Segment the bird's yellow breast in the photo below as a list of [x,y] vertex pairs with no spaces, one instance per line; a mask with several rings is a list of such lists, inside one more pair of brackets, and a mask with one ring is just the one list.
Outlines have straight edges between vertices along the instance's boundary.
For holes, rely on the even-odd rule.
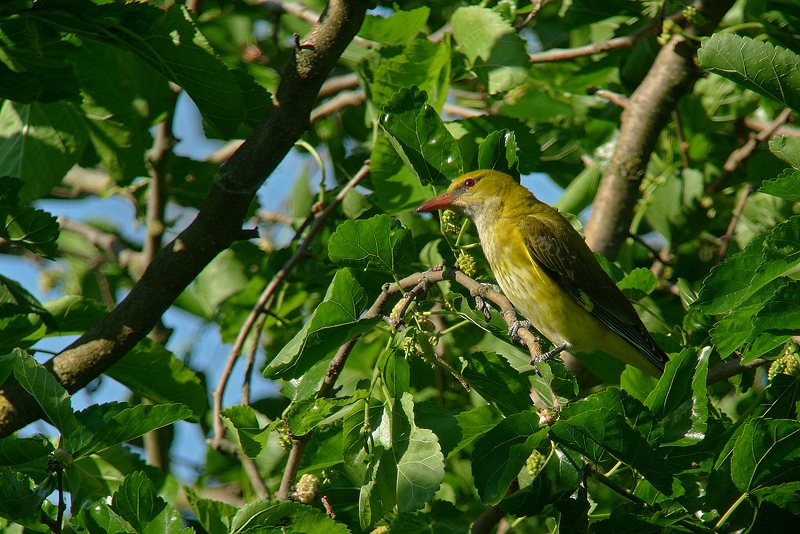
[[[591,313],[592,303],[588,300],[584,303],[579,303],[568,294],[533,261],[526,248],[524,240],[516,224],[501,225],[501,231],[493,236],[479,230],[483,250],[499,285],[518,311],[524,315],[538,331],[556,346],[568,343],[573,346],[570,352],[587,352],[601,350],[632,364],[642,366],[644,358],[632,345],[620,337]],[[645,362],[645,366],[655,368]]]

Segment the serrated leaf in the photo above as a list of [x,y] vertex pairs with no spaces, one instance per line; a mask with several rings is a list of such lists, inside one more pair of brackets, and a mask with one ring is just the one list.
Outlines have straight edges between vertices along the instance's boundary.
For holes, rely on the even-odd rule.
[[10,437],[0,438],[0,466],[10,466],[24,464],[44,457],[50,454],[54,449],[51,443],[42,436],[23,438]]
[[475,444],[472,457],[472,473],[481,501],[487,504],[496,504],[503,498],[511,483],[516,477],[533,451],[547,436],[547,430],[539,431],[538,415],[531,411],[525,411],[508,417],[482,436]]
[[18,521],[38,515],[46,498],[56,489],[55,477],[49,477],[38,487],[34,487],[34,481],[26,475],[20,472],[13,472],[7,467],[0,467],[0,517]]
[[412,169],[404,164],[394,147],[386,136],[379,136],[375,141],[370,158],[370,175],[373,185],[374,192],[369,199],[382,211],[391,215],[415,208],[434,196],[433,189],[430,185],[424,185]]
[[81,334],[97,324],[108,312],[108,307],[100,302],[77,295],[67,295],[43,303],[44,308],[53,316],[54,328],[48,328],[48,335],[58,335]]
[[383,17],[367,14],[358,34],[363,38],[392,46],[397,46],[405,44],[418,34],[424,27],[430,13],[430,7],[422,6],[408,11],[398,11],[388,17]]
[[800,138],[794,136],[778,135],[769,140],[769,148],[771,152],[797,170],[800,170]]
[[20,314],[29,314],[48,315],[47,311],[37,299],[18,282],[0,274],[0,318],[5,317],[9,317]]
[[519,176],[519,159],[517,155],[517,149],[515,133],[507,130],[497,130],[490,133],[480,145],[478,149],[478,169],[493,169],[514,176]]
[[703,38],[702,45],[697,54],[697,61],[702,68],[725,77],[749,89],[783,103],[796,111],[800,111],[800,56],[791,51],[771,43],[729,33],[718,33],[708,38]]
[[235,405],[220,411],[220,415],[225,422],[230,432],[236,441],[240,446],[244,454],[249,458],[254,459],[260,455],[266,445],[269,435],[269,427],[261,428],[257,418],[255,410],[249,406],[243,405]]
[[194,489],[189,486],[184,486],[183,490],[194,514],[201,526],[210,534],[228,534],[228,524],[231,518],[238,512],[238,508],[230,504],[214,500],[201,498]]
[[650,269],[644,268],[637,268],[632,271],[616,284],[629,299],[637,301],[653,292],[656,288],[658,283],[656,278]]
[[663,425],[663,436],[661,440],[663,445],[675,445],[684,446],[694,444],[704,439],[707,427],[708,407],[708,396],[706,388],[710,347],[704,347],[698,354],[693,350],[685,349],[676,357],[670,359],[656,387],[648,396],[644,404]]
[[774,179],[764,181],[759,192],[785,199],[794,202],[800,202],[800,170],[793,170],[787,169]]
[[719,314],[729,312],[752,295],[762,287],[800,263],[800,217],[796,216],[755,238],[740,252],[728,258],[724,262],[713,268],[704,281],[697,299],[692,306],[706,314]]
[[135,532],[143,534],[180,534],[182,530],[182,520],[177,510],[156,494],[152,483],[147,477],[145,473],[140,471],[127,476],[112,497],[111,509],[132,526]]
[[394,399],[390,410],[385,410],[381,424],[373,433],[373,439],[376,445],[381,445],[384,449],[382,463],[389,462],[395,467],[384,472],[393,474],[393,483],[398,509],[402,512],[417,510],[432,500],[444,477],[444,457],[435,434],[431,431],[417,426],[414,419],[414,404],[410,393],[404,393]]
[[800,280],[792,280],[775,291],[758,312],[753,321],[753,328],[748,338],[748,345],[742,358],[742,363],[746,363],[781,345],[795,334],[800,326]]
[[480,395],[489,402],[495,405],[504,415],[508,416],[530,410],[533,405],[530,395],[530,382],[510,365],[506,359],[492,352],[476,352],[465,358],[462,362],[461,374],[464,380]]
[[315,364],[326,358],[347,340],[370,328],[373,322],[358,320],[366,308],[367,296],[348,269],[341,269],[336,273],[323,300],[303,327],[266,368],[263,375],[267,378],[277,377],[284,379],[299,377]]
[[56,218],[46,211],[29,207],[0,207],[0,238],[6,239],[12,244],[23,248],[48,259],[54,259],[58,248],[57,241],[60,232],[59,225]]
[[143,339],[109,370],[105,374],[142,396],[160,404],[179,403],[191,409],[190,421],[198,421],[205,413],[208,407],[208,395],[205,384],[199,375],[189,368],[173,354],[161,345],[152,342],[148,339]]
[[414,414],[415,422],[418,427],[430,430],[437,436],[442,452],[445,458],[457,447],[462,439],[462,431],[457,420],[446,408],[435,402],[421,402],[414,405]]
[[323,512],[312,507],[298,502],[288,501],[279,502],[271,501],[262,501],[249,504],[241,508],[232,521],[229,534],[241,534],[245,532],[266,532],[271,531],[302,532],[306,534],[350,534],[350,530],[342,523],[335,521]]
[[434,43],[422,37],[415,39],[404,48],[402,53],[387,59],[382,59],[375,70],[372,87],[372,100],[379,111],[392,100],[396,93],[413,86],[418,87],[430,96],[429,103],[437,112],[441,112],[449,89],[451,65],[451,49],[449,35],[439,43]]
[[758,418],[750,421],[745,425],[733,450],[731,473],[733,482],[740,491],[748,493],[783,483],[800,481],[800,462],[797,457],[800,453],[800,425],[797,421],[781,419],[764,419]]
[[[623,400],[630,406],[633,398],[625,398],[619,390],[610,389],[573,403],[562,410],[560,418],[551,428],[551,437],[563,445],[586,455],[595,462],[611,463],[609,456],[634,468],[663,493],[667,495],[672,495],[672,470],[668,461],[648,443],[647,436],[642,435],[641,430],[652,429],[654,419],[642,419],[648,413],[630,414],[637,418],[629,422]],[[640,419],[644,426],[638,423]]]
[[524,42],[517,34],[513,27],[496,12],[490,9],[477,6],[470,6],[457,9],[451,19],[454,39],[470,63],[470,67],[487,87],[490,95],[511,89],[523,83],[528,79],[529,59]]
[[79,425],[71,406],[70,396],[52,374],[39,364],[25,351],[17,349],[13,352],[15,357],[14,370],[15,378],[19,383],[36,401],[41,407],[48,421],[60,431],[62,436],[62,446],[67,452],[72,453],[79,440],[74,440],[72,436],[76,435]]
[[119,444],[135,439],[151,431],[190,417],[191,413],[187,407],[179,404],[139,405],[130,405],[126,403],[109,403],[98,405],[94,405],[76,414],[82,425],[91,431],[90,439],[82,438],[86,442],[72,452],[75,459],[99,452]]
[[89,534],[107,534],[112,532],[116,534],[136,534],[137,532],[129,523],[119,515],[105,502],[98,502],[91,506],[81,508],[79,515],[75,518],[70,519],[70,523],[73,527],[78,526],[85,528]]
[[365,220],[346,221],[338,226],[328,242],[328,255],[330,260],[339,265],[366,270],[375,270],[386,273],[397,273],[408,265],[415,256],[411,233],[396,219],[384,213]]
[[426,103],[428,94],[415,86],[405,89],[400,89],[383,108],[384,113],[380,119],[380,123],[398,154],[425,184],[440,182],[442,177],[451,180],[463,173],[463,165],[458,147],[449,131],[445,128],[436,111]]
[[335,413],[341,408],[352,404],[360,400],[368,398],[370,394],[368,390],[359,389],[351,396],[340,398],[307,398],[299,400],[291,405],[285,418],[288,422],[290,431],[295,435],[300,436],[304,435],[311,431],[323,421]]
[[496,410],[488,405],[483,405],[476,408],[464,411],[455,416],[462,433],[462,438],[454,452],[465,448],[469,450],[476,440],[493,428],[499,421],[499,416]]
[[0,108],[0,176],[10,176],[22,180],[25,184],[20,193],[20,202],[24,204],[48,194],[63,178],[67,172],[80,158],[88,142],[88,132],[82,114],[72,102],[60,101],[46,104],[38,102],[23,105],[6,99]]

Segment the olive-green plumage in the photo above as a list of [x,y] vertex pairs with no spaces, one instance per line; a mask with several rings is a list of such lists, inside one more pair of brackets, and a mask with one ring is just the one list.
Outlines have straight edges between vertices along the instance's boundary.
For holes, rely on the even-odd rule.
[[420,206],[418,212],[449,208],[469,218],[475,223],[484,252],[498,283],[506,295],[531,324],[557,347],[577,352],[601,350],[654,376],[660,376],[668,358],[646,329],[632,305],[602,268],[581,236],[557,210],[541,202],[529,191],[507,175],[493,170],[479,170],[464,175],[453,181],[446,193]]

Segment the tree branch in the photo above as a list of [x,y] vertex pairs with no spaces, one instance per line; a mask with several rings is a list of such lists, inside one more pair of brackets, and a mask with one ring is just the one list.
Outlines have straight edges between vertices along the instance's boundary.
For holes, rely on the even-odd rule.
[[[660,51],[646,77],[632,95],[628,105],[622,115],[619,138],[596,195],[593,210],[585,230],[587,242],[592,250],[613,259],[627,236],[633,215],[633,209],[638,199],[640,184],[645,175],[646,169],[659,134],[669,119],[679,100],[691,87],[698,74],[694,61],[695,49],[683,37],[676,35]],[[703,27],[694,29],[697,35],[706,35],[712,31],[732,4],[733,0],[724,0],[716,2],[703,2],[700,9],[707,22]]]
[[[178,296],[212,259],[240,236],[247,209],[257,190],[283,159],[309,124],[309,116],[320,88],[343,51],[358,31],[370,4],[367,0],[331,0],[317,23],[303,39],[286,68],[273,105],[259,126],[220,171],[205,204],[189,227],[185,230],[157,256],[123,302],[98,324],[64,351],[45,364],[67,390],[73,392],[82,388],[116,362],[147,334]],[[41,417],[38,405],[14,380],[7,380],[0,392],[0,438]]]

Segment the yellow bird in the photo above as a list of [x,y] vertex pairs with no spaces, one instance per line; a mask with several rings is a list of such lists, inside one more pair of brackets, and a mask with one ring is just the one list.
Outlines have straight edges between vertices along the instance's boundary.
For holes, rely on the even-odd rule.
[[[529,191],[506,174],[491,170],[478,170],[464,175],[453,181],[445,193],[423,204],[416,212],[450,209],[470,218],[475,224],[484,253],[500,287],[516,308],[543,335],[552,342],[555,348],[537,359],[543,361],[564,351],[577,352],[603,351],[656,377],[661,376],[668,357],[650,335],[630,302],[603,269],[581,236],[557,210],[539,200]],[[508,330],[513,339],[519,323]]]

